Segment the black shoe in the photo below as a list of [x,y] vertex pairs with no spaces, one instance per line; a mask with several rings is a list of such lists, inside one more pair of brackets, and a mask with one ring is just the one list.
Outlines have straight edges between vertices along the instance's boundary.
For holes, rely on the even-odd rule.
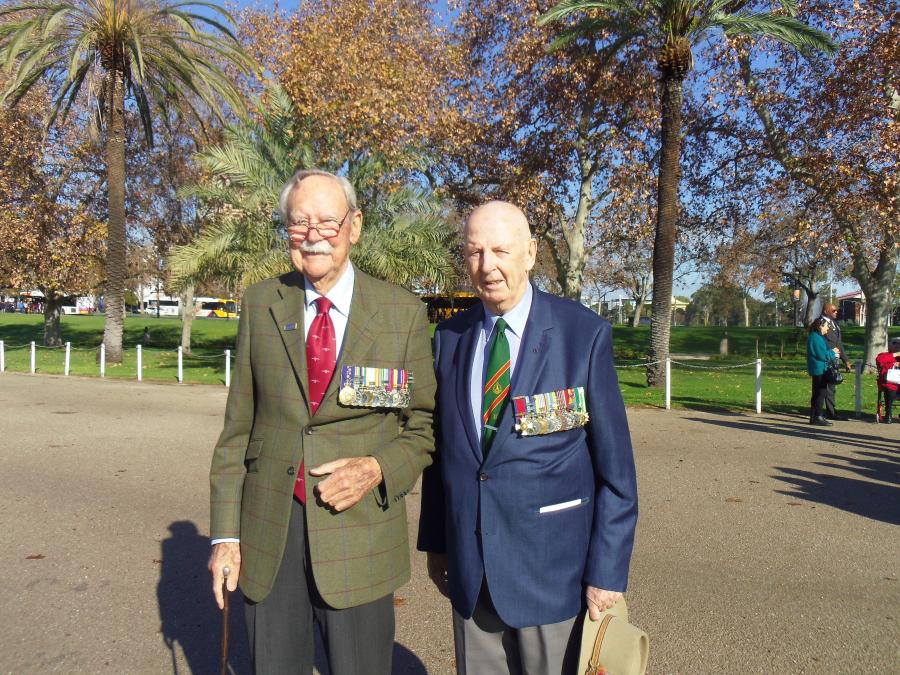
[[810,424],[818,426],[832,426],[832,423],[827,420],[823,417],[819,417],[811,420]]

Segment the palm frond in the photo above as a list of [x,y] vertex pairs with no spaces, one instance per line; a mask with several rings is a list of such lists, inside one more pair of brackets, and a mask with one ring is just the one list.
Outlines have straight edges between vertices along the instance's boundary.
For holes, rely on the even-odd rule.
[[767,13],[755,13],[744,15],[731,15],[721,14],[710,17],[711,24],[720,26],[729,35],[741,35],[767,37],[794,47],[804,53],[812,51],[821,51],[831,55],[837,51],[838,46],[828,34],[792,17]]

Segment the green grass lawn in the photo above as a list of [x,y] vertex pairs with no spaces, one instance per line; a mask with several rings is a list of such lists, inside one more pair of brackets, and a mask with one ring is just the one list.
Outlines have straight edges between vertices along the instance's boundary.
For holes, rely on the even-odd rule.
[[[714,359],[699,361],[684,360],[672,367],[672,403],[673,407],[733,410],[755,409],[755,373],[753,365],[722,370],[706,369],[748,363],[756,358],[757,340],[763,364],[763,410],[804,414],[808,411],[810,381],[805,369],[805,332],[789,328],[673,327],[671,353],[716,355]],[[126,317],[123,364],[114,366],[107,363],[106,377],[136,379],[136,349],[146,326],[151,332],[151,345],[143,348],[143,379],[177,382],[177,346],[180,342],[181,326],[178,318]],[[238,323],[232,320],[196,318],[192,329],[193,356],[184,358],[184,382],[224,385],[225,375],[224,350],[233,348]],[[664,390],[647,388],[643,367],[627,367],[638,363],[649,345],[649,327],[614,327],[614,341],[620,386],[627,405],[664,406]],[[63,339],[72,342],[71,375],[99,376],[96,352],[102,340],[103,316],[64,316],[62,322]],[[6,343],[6,369],[26,373],[30,368],[29,341],[43,342],[42,316],[0,313],[0,339]],[[36,369],[39,373],[58,374],[64,373],[64,350],[37,347]],[[862,355],[863,328],[845,328],[843,340],[852,358]],[[852,374],[838,389],[838,405],[843,411],[853,411],[855,398]],[[872,412],[875,402],[874,376],[866,376],[862,385],[863,411]],[[720,341],[727,329],[731,356],[723,360],[718,357]]]

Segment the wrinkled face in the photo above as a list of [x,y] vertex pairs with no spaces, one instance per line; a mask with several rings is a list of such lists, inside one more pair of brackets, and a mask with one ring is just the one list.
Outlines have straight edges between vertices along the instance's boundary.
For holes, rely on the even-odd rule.
[[499,209],[479,209],[474,212],[467,223],[464,233],[464,255],[468,272],[473,286],[485,305],[496,314],[503,314],[513,308],[524,295],[528,281],[528,272],[534,267],[536,252],[536,241],[530,237],[526,223],[517,221],[515,215]]
[[[340,184],[330,177],[314,175],[304,178],[291,193],[287,201],[287,227],[292,265],[312,283],[318,292],[325,293],[331,288],[347,267],[350,247],[358,241],[362,224],[362,212],[350,210]],[[339,232],[327,238],[323,237],[315,226],[326,227],[330,221],[340,223]],[[308,230],[298,223],[313,224]]]
[[836,320],[838,313],[837,308],[832,306],[826,306],[823,313],[831,319]]

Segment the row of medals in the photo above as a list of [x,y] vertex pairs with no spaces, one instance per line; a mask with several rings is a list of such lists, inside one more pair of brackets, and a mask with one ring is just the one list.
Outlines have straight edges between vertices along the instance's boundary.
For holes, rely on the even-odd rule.
[[588,413],[583,411],[563,410],[551,411],[553,412],[527,414],[520,417],[516,425],[516,430],[525,436],[545,434],[584,426],[589,418]]
[[388,389],[378,386],[361,386],[355,387],[347,385],[339,391],[339,402],[346,406],[375,407],[404,408],[409,405],[409,391],[408,387],[397,389]]

